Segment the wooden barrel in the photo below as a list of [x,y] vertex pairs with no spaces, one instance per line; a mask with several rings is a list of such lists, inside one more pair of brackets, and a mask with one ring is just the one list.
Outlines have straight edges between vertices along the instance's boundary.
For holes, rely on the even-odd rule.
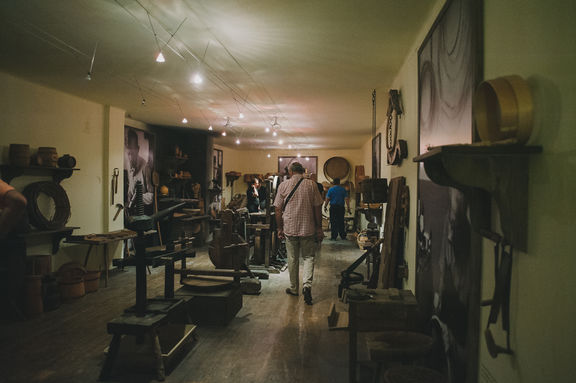
[[324,167],[324,174],[327,179],[331,182],[336,178],[343,180],[347,177],[350,171],[350,165],[346,159],[342,157],[332,157],[325,162]]
[[42,276],[36,275],[26,275],[25,296],[25,313],[28,315],[34,315],[39,314],[43,312],[42,285]]
[[37,154],[37,162],[39,166],[50,167],[56,167],[58,163],[58,156],[56,148],[52,147],[39,147]]
[[9,151],[9,161],[11,165],[17,166],[26,167],[30,165],[30,148],[28,144],[10,144]]

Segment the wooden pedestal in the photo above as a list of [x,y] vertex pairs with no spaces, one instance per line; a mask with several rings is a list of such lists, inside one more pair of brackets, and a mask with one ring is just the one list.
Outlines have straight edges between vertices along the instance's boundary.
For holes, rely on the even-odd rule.
[[192,291],[185,287],[181,288],[174,293],[176,298],[187,296],[195,297],[188,302],[189,315],[195,324],[214,325],[226,325],[238,312],[242,307],[242,293],[239,287],[235,286],[229,289],[221,291],[205,292]]

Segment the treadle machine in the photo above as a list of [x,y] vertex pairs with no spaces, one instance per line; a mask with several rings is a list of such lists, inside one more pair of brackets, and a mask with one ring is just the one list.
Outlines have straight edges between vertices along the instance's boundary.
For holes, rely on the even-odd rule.
[[242,230],[241,217],[231,210],[225,210],[221,215],[221,228],[215,229],[214,238],[209,247],[209,257],[216,269],[208,268],[196,269],[192,268],[175,270],[176,273],[181,275],[181,282],[184,286],[175,292],[177,297],[193,297],[190,303],[190,314],[195,323],[212,325],[216,324],[225,325],[232,319],[242,307],[242,294],[259,294],[261,286],[259,279],[254,276],[260,272],[253,273],[248,266],[249,258],[249,245],[238,232]]
[[[107,332],[113,335],[100,375],[99,380],[106,380],[110,377],[123,335],[135,336],[139,341],[148,337],[152,344],[152,349],[154,354],[157,380],[161,381],[165,380],[165,359],[176,353],[191,339],[195,338],[194,331],[196,327],[190,324],[184,299],[174,299],[174,261],[186,259],[186,249],[166,252],[160,255],[152,256],[147,256],[145,249],[144,232],[154,228],[156,222],[161,218],[170,214],[185,203],[178,204],[149,216],[145,215],[142,200],[142,183],[136,182],[136,198],[137,214],[128,218],[126,226],[137,233],[135,240],[135,257],[127,264],[136,266],[136,304],[125,310],[124,314],[107,323]],[[164,265],[166,269],[165,293],[163,298],[147,299],[147,289],[146,268],[150,266]],[[163,354],[161,340],[159,334],[164,332],[173,334],[169,344],[163,344],[169,347],[169,351]],[[182,330],[179,335],[174,335],[174,329],[166,330],[175,323],[179,323]]]
[[376,237],[372,237],[374,241],[369,245],[365,247],[366,251],[354,262],[345,270],[341,272],[341,280],[338,289],[338,297],[342,299],[343,292],[351,286],[355,284],[364,283],[364,275],[354,271],[359,265],[369,258],[368,263],[373,265],[373,270],[371,274],[368,269],[368,278],[367,287],[373,289],[377,287],[380,256],[380,245],[383,243],[384,239],[378,239],[376,231]]

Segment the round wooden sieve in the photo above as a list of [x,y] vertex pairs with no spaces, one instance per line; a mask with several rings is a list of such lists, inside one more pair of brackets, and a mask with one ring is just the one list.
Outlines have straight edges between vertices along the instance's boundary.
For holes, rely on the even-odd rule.
[[343,180],[347,177],[350,171],[350,166],[347,160],[341,157],[332,157],[325,162],[324,167],[324,174],[327,179],[331,182],[336,178]]

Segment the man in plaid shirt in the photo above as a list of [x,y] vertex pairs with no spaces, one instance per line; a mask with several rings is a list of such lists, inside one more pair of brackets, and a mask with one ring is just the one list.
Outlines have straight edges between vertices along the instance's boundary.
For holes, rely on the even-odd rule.
[[[322,227],[322,217],[321,208],[323,201],[315,182],[309,179],[303,179],[305,170],[299,162],[293,162],[289,169],[290,179],[280,184],[274,202],[278,236],[281,240],[285,240],[288,257],[288,266],[290,277],[290,287],[285,290],[287,294],[297,296],[299,289],[299,259],[301,254],[303,262],[303,288],[302,292],[306,303],[312,305],[311,289],[314,269],[314,258],[318,245],[324,238]],[[294,189],[292,196],[288,198]]]

